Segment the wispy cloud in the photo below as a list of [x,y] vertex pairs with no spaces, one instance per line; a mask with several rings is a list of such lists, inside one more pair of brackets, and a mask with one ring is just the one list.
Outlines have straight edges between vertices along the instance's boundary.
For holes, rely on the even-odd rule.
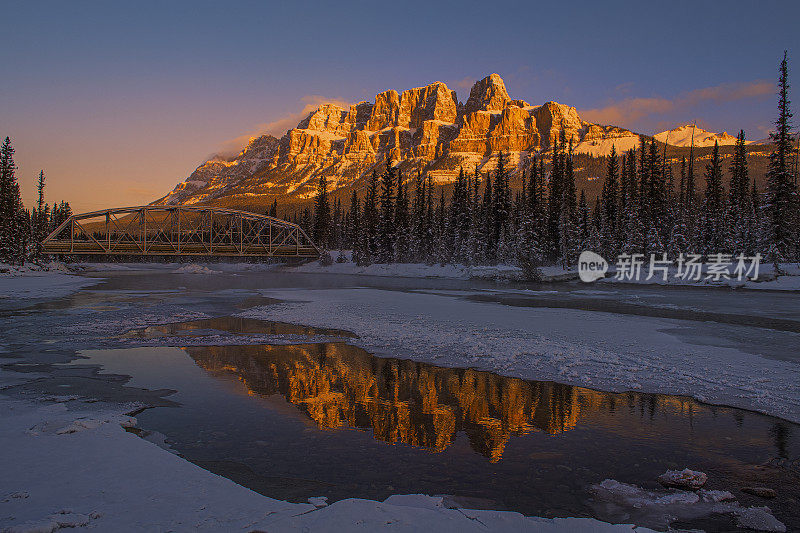
[[748,82],[729,83],[716,86],[698,89],[681,94],[672,99],[658,97],[642,98],[627,98],[610,104],[604,107],[580,111],[582,118],[592,122],[625,126],[652,115],[683,111],[705,103],[722,103],[736,101],[749,98],[761,97],[774,94],[775,90],[773,82],[766,80],[756,80]]
[[477,81],[473,77],[467,76],[459,80],[455,81],[448,84],[451,88],[465,89],[465,90],[469,91],[475,83]]
[[288,114],[274,121],[256,124],[250,131],[231,139],[224,141],[212,157],[228,157],[237,155],[250,140],[261,135],[268,134],[281,138],[288,130],[296,127],[298,123],[323,104],[334,104],[349,110],[350,103],[336,98],[331,98],[320,95],[307,95],[300,98],[299,103],[303,106],[299,111]]

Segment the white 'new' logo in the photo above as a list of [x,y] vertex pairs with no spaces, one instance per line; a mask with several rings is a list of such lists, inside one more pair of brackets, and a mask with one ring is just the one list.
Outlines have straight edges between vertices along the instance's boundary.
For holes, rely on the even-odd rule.
[[579,257],[578,266],[578,272],[580,279],[584,282],[592,282],[598,279],[603,278],[608,269],[608,264],[604,258],[594,252],[586,250],[582,252]]

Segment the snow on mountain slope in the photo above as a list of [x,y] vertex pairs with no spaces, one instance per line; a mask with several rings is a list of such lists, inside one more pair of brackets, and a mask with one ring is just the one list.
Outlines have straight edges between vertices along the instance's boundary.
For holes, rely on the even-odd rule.
[[[710,132],[690,124],[686,124],[673,129],[656,134],[654,138],[659,141],[670,145],[682,147],[688,147],[693,144],[697,147],[705,147],[712,146],[717,142],[721,145],[732,145],[736,143],[736,137],[731,135],[726,132],[718,133]],[[751,144],[747,140],[745,144]]]
[[387,161],[397,164],[407,176],[420,172],[434,176],[437,183],[452,183],[461,167],[486,171],[494,168],[497,153],[505,151],[516,166],[512,171],[526,168],[536,154],[548,151],[561,135],[576,147],[576,152],[599,156],[608,154],[613,144],[620,153],[638,144],[638,134],[618,127],[597,125],[582,120],[574,107],[552,102],[537,106],[510,97],[500,76],[493,74],[475,83],[465,104],[459,102],[456,93],[440,82],[400,92],[390,90],[377,94],[373,102],[360,102],[347,109],[331,104],[323,104],[280,139],[267,135],[255,138],[233,159],[213,159],[204,163],[158,203],[173,205],[211,202],[237,204],[254,203],[259,198],[307,199],[313,194],[320,175],[328,177],[330,190],[356,185],[374,170],[382,171]]

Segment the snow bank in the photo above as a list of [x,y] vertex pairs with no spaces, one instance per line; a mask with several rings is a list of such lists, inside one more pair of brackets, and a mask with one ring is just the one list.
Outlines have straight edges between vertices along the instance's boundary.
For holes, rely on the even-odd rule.
[[618,283],[633,284],[686,286],[720,288],[740,288],[766,290],[800,291],[800,264],[794,263],[784,263],[779,266],[780,272],[776,274],[774,266],[770,264],[762,264],[759,270],[758,279],[722,279],[718,280],[708,279],[707,265],[703,265],[702,275],[699,280],[683,279],[676,277],[677,271],[676,267],[670,267],[667,272],[667,278],[665,281],[660,273],[647,280],[648,265],[643,265],[640,279],[632,279],[620,280],[616,279],[616,268],[612,265],[604,278],[596,282],[603,284],[614,284]]
[[[0,396],[0,486],[0,516],[6,532],[54,531],[63,528],[84,527],[105,531],[242,531],[267,530],[271,532],[298,531],[322,532],[391,530],[396,531],[432,531],[462,533],[475,531],[598,532],[616,533],[651,530],[625,525],[613,525],[591,519],[547,519],[527,517],[515,512],[458,509],[445,505],[442,498],[421,495],[393,496],[382,502],[349,498],[326,506],[324,497],[312,498],[310,503],[291,503],[268,498],[205,470],[123,429],[134,420],[124,413],[138,406],[114,406],[70,400],[22,401]],[[81,428],[77,431],[62,431],[66,428]]]
[[[525,274],[519,266],[505,264],[485,266],[481,265],[471,266],[456,264],[441,265],[437,264],[409,263],[376,264],[361,266],[351,262],[352,251],[333,251],[329,253],[334,261],[332,265],[324,265],[316,261],[297,266],[276,267],[281,270],[293,272],[402,277],[465,279],[484,279],[500,281],[525,281]],[[800,264],[780,264],[781,273],[777,277],[772,264],[761,264],[758,280],[721,279],[717,281],[707,278],[706,266],[703,267],[703,273],[699,280],[676,278],[677,271],[675,267],[670,267],[666,281],[661,274],[648,279],[648,265],[643,265],[639,279],[621,280],[615,278],[616,272],[615,265],[611,265],[605,277],[597,282],[603,284],[616,283],[658,285],[670,285],[717,288],[737,288],[800,291]],[[556,265],[539,267],[542,282],[574,281],[578,279],[577,267],[567,268]]]
[[213,270],[204,265],[190,263],[179,268],[174,271],[175,273],[186,274],[204,274],[208,275],[215,274],[221,274],[222,272],[218,270]]
[[347,330],[359,336],[354,343],[377,355],[417,360],[444,366],[479,369],[525,379],[548,380],[615,391],[640,389],[652,392],[693,396],[699,400],[756,410],[798,422],[800,418],[800,367],[792,362],[766,358],[734,347],[693,344],[672,332],[684,324],[681,320],[568,309],[535,307],[525,308],[465,300],[453,301],[454,295],[393,292],[390,299],[382,290],[362,288],[317,290],[279,289],[261,291],[264,296],[287,301],[244,311],[241,316]]
[[68,295],[82,288],[99,283],[101,279],[76,276],[70,274],[70,270],[62,263],[54,263],[40,265],[32,265],[16,266],[0,263],[0,301],[7,299],[57,298]]
[[729,491],[710,491],[701,489],[696,492],[679,490],[669,491],[652,491],[611,479],[607,479],[591,488],[596,500],[593,506],[600,516],[608,517],[623,516],[637,523],[660,529],[667,529],[672,522],[694,520],[717,514],[729,514],[737,517],[738,526],[760,531],[785,532],[786,526],[775,518],[768,507],[742,507]]

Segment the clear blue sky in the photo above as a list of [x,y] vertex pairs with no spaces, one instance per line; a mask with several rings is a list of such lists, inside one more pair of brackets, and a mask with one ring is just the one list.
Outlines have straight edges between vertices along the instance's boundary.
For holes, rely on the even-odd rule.
[[267,129],[280,132],[307,106],[328,98],[346,102],[371,100],[376,93],[391,88],[400,90],[442,80],[465,102],[471,83],[495,71],[502,76],[512,97],[538,104],[552,99],[575,107],[588,120],[611,122],[647,134],[693,120],[714,131],[745,129],[751,139],[764,137],[775,114],[774,82],[781,53],[789,49],[794,102],[800,102],[800,71],[794,69],[800,49],[800,1],[751,2],[501,2],[213,2],[3,2],[0,38],[0,135],[13,137],[26,201],[32,201],[34,177],[42,167],[49,177],[49,200],[66,198],[79,210],[112,205],[145,203],[168,191],[209,155],[242,136]]

